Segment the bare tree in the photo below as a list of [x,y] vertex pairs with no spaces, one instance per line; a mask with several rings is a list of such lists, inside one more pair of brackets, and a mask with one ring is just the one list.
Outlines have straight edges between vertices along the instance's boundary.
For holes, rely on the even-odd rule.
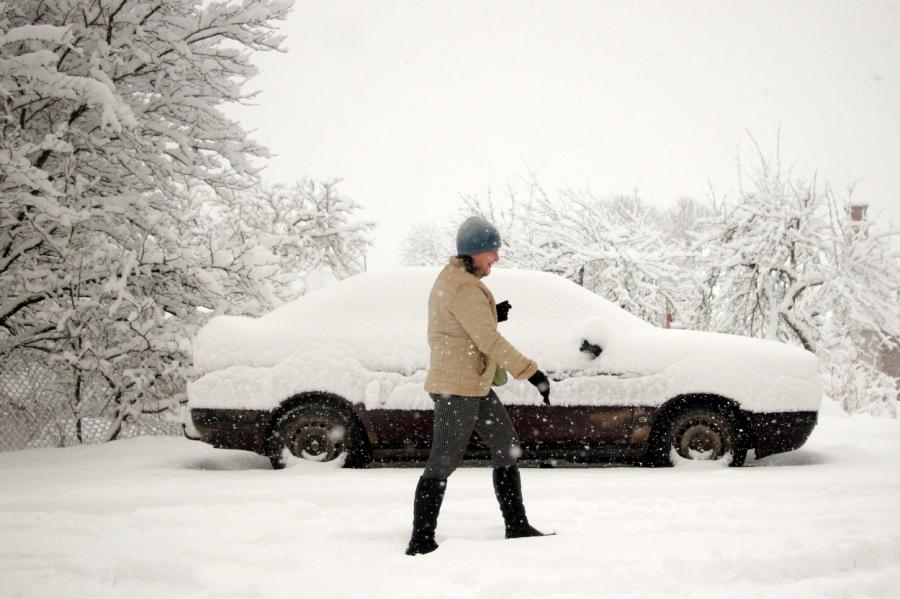
[[454,234],[450,225],[441,226],[435,223],[421,222],[415,222],[411,226],[401,245],[401,265],[406,266],[436,266],[445,264],[450,256],[455,255],[455,245]]
[[696,287],[683,277],[677,261],[686,251],[668,242],[661,227],[662,218],[659,211],[647,205],[636,196],[620,196],[607,199],[596,198],[590,190],[564,189],[554,193],[549,192],[533,177],[522,187],[507,190],[508,201],[501,204],[488,196],[469,196],[464,199],[464,212],[483,215],[497,225],[504,239],[505,260],[519,267],[557,273],[619,304],[624,308],[654,324],[661,324],[667,312],[678,312],[689,303],[688,296]]

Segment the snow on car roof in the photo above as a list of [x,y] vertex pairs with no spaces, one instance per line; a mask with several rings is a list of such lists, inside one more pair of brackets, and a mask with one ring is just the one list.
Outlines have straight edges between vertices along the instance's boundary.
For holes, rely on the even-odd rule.
[[[370,370],[408,372],[426,368],[428,355],[426,336],[427,299],[439,267],[414,267],[360,274],[314,292],[287,304],[257,319],[233,316],[216,316],[201,330],[195,342],[194,364],[205,373],[236,365],[267,366],[279,363],[288,355],[312,344],[325,344],[338,348]],[[521,351],[549,370],[580,365],[588,358],[578,351],[580,344],[579,326],[586,318],[595,317],[619,330],[634,330],[653,327],[597,295],[559,276],[535,271],[496,269],[484,281],[499,301],[508,300],[512,306],[508,321],[499,325],[500,332]]]
[[[822,393],[815,356],[806,350],[772,341],[706,332],[662,329],[652,326],[570,281],[550,273],[497,269],[484,281],[499,301],[508,300],[512,306],[508,321],[500,324],[498,329],[511,343],[553,377],[553,405],[656,405],[683,394],[710,393],[730,398],[749,411],[817,410]],[[194,351],[195,366],[205,374],[187,386],[191,407],[270,409],[293,395],[307,391],[329,392],[371,409],[429,409],[432,403],[423,388],[429,353],[426,337],[427,298],[439,269],[422,267],[361,274],[314,292],[258,318],[221,316],[212,319],[196,336]],[[502,390],[503,401],[524,405],[540,403],[540,397],[527,382],[512,381]],[[579,350],[584,339],[604,349],[597,359]]]

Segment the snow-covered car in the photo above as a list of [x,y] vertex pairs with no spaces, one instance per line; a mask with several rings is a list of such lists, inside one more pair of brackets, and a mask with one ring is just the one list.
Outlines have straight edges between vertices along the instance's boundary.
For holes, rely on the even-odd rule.
[[[563,277],[541,272],[498,269],[485,281],[498,299],[512,303],[509,320],[498,325],[502,334],[543,369],[552,380],[552,406],[545,406],[531,384],[512,380],[497,390],[519,434],[524,459],[587,461],[611,460],[663,465],[683,459],[723,459],[740,466],[751,448],[757,458],[799,448],[815,427],[822,392],[815,356],[803,349],[776,342],[731,335],[654,327]],[[432,432],[432,401],[423,388],[429,354],[426,339],[427,299],[438,269],[423,267],[361,274],[306,295],[259,318],[217,316],[201,329],[195,341],[194,359],[202,376],[188,385],[191,420],[202,440],[217,447],[250,450],[269,457],[277,469],[295,457],[323,461],[344,457],[346,466],[362,466],[374,460],[427,458]],[[475,436],[466,456],[486,456],[486,447]]]

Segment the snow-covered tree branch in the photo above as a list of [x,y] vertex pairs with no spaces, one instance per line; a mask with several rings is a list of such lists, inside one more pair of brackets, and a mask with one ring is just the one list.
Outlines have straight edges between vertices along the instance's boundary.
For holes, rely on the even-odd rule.
[[6,2],[0,5],[0,337],[0,359],[25,348],[43,350],[56,363],[76,371],[79,383],[86,376],[102,377],[120,400],[114,416],[120,422],[127,410],[141,410],[144,397],[171,398],[183,376],[191,331],[199,322],[197,306],[215,306],[199,274],[207,267],[180,232],[187,189],[201,184],[229,202],[255,185],[256,168],[251,160],[267,153],[221,112],[222,104],[249,99],[241,85],[256,72],[249,59],[254,51],[280,50],[281,38],[274,26],[286,17],[292,3],[274,0],[198,3],[188,0],[62,0],[55,2]]
[[[855,385],[867,385],[876,403],[889,396],[881,391],[896,384],[864,363],[865,345],[893,344],[900,334],[900,260],[890,252],[890,235],[863,221],[850,220],[851,197],[841,202],[828,187],[814,177],[806,180],[793,177],[776,159],[770,160],[759,150],[756,167],[744,174],[740,194],[734,202],[719,206],[716,214],[703,222],[700,246],[707,248],[706,276],[713,309],[710,326],[715,330],[796,343],[819,355],[830,393],[838,399],[844,398],[847,409],[859,409],[864,391]],[[896,403],[896,389],[890,401]]]

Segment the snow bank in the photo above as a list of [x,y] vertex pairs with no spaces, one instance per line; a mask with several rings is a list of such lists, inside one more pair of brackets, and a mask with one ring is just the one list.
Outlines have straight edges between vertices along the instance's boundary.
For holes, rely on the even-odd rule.
[[523,487],[530,520],[539,528],[556,531],[556,537],[505,541],[488,468],[461,468],[451,478],[436,534],[440,548],[430,555],[412,558],[402,554],[410,533],[413,491],[422,468],[336,469],[333,463],[302,463],[283,471],[272,471],[266,458],[247,452],[214,449],[202,443],[175,438],[140,438],[101,445],[0,453],[0,596],[27,599],[58,597],[177,599],[272,598],[296,595],[299,587],[326,597],[522,599],[699,598],[759,599],[896,598],[900,573],[900,421],[857,416],[822,419],[804,449],[749,462],[749,468],[725,468],[711,461],[667,469],[593,468],[522,469]]

